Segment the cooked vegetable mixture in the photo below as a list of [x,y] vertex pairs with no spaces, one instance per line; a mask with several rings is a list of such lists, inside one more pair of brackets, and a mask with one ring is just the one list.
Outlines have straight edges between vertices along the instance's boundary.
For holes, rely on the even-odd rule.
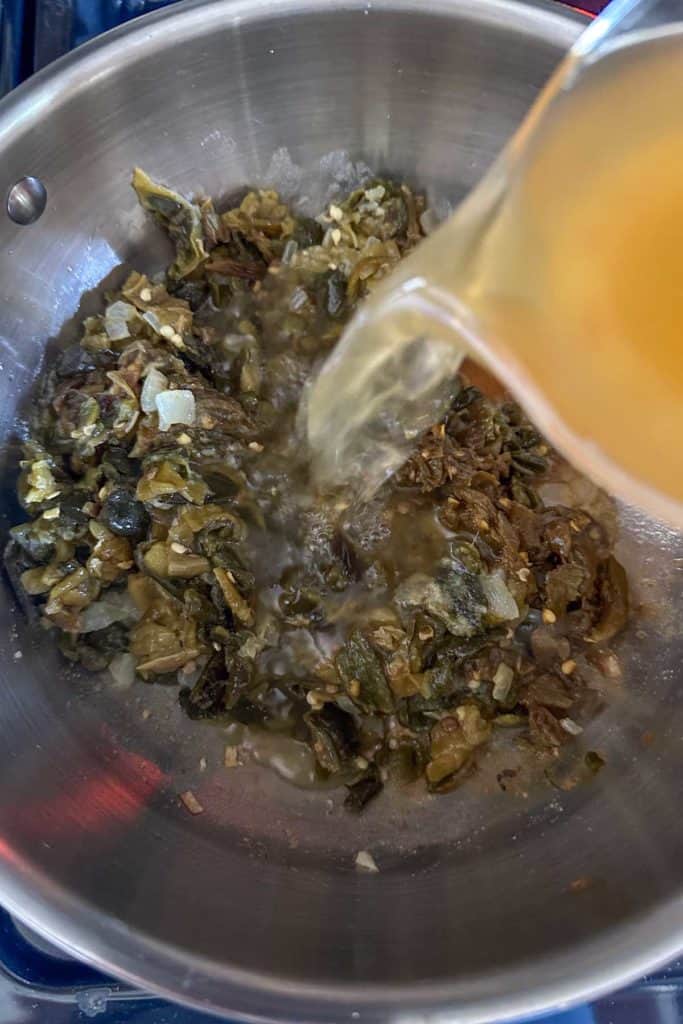
[[284,732],[309,743],[321,774],[348,787],[347,807],[360,811],[392,776],[408,783],[423,778],[434,793],[453,789],[471,772],[498,728],[513,729],[541,750],[553,751],[578,734],[597,703],[588,681],[590,665],[615,665],[608,645],[628,615],[625,572],[612,554],[610,526],[570,500],[566,469],[514,403],[493,401],[462,377],[455,381],[449,414],[420,438],[404,468],[369,502],[361,504],[348,492],[317,494],[297,414],[304,386],[338,338],[355,305],[420,238],[424,201],[404,185],[376,180],[314,219],[294,215],[273,191],[250,191],[238,206],[219,214],[210,199],[190,202],[137,171],[132,182],[140,201],[175,244],[175,258],[162,279],[131,274],[100,315],[85,320],[80,343],[65,350],[44,376],[21,467],[19,498],[30,519],[12,530],[5,566],[18,591],[57,636],[65,657],[120,678],[179,683],[179,700],[191,719],[216,718]]

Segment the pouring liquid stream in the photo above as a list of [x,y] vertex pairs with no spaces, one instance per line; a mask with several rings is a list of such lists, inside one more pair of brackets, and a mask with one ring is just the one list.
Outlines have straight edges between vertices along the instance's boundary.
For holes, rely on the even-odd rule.
[[683,27],[669,26],[666,31],[634,34],[616,41],[599,59],[584,61],[573,53],[567,57],[496,164],[456,211],[368,298],[320,374],[309,397],[308,432],[318,479],[325,482],[359,481],[368,496],[401,464],[416,435],[444,412],[455,372],[466,354],[490,369],[526,408],[541,430],[571,462],[616,494],[680,526],[683,519],[683,121],[679,109],[683,88]]

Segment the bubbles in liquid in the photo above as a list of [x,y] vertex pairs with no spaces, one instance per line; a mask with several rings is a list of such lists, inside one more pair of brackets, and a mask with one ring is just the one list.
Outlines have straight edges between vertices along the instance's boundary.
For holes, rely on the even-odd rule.
[[405,460],[420,433],[440,418],[453,396],[454,378],[463,354],[444,334],[442,326],[430,324],[428,308],[422,308],[423,299],[408,290],[403,296],[391,296],[391,306],[357,315],[320,374],[308,396],[308,434],[317,480],[324,485],[350,484],[358,497],[367,501]]

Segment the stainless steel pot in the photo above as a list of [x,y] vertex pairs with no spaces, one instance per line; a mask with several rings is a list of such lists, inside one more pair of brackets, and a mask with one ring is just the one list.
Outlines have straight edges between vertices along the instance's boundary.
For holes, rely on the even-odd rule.
[[[0,605],[0,900],[40,931],[106,969],[155,990],[249,1020],[325,1021],[445,1018],[474,1022],[526,1014],[615,987],[683,947],[683,834],[678,823],[681,736],[680,537],[624,509],[621,550],[631,570],[638,608],[620,651],[626,676],[585,738],[609,764],[594,784],[565,792],[542,788],[517,797],[483,785],[412,803],[385,797],[358,820],[342,814],[336,794],[295,789],[258,765],[231,772],[219,766],[224,742],[219,730],[183,719],[170,689],[140,685],[125,694],[64,669],[47,636],[28,625],[4,589]],[[267,177],[271,156],[281,146],[305,169],[336,148],[455,198],[479,178],[581,26],[580,17],[550,4],[509,0],[221,0],[184,5],[125,27],[80,50],[21,89],[0,107],[0,192],[28,173],[47,187],[47,208],[35,225],[19,227],[0,211],[0,435],[7,454],[3,471],[6,517],[13,517],[11,489],[16,434],[47,339],[67,330],[83,292],[93,290],[122,261],[157,268],[164,258],[127,184],[134,163],[180,188],[219,195]],[[362,876],[353,867],[359,849],[371,849],[381,873]],[[176,796],[190,787],[201,797],[205,813],[192,818]]]

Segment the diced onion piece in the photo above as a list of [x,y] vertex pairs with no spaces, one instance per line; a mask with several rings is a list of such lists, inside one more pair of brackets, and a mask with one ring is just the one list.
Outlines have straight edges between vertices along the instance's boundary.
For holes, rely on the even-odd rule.
[[560,720],[560,725],[564,731],[571,735],[576,736],[580,735],[583,731],[583,728],[571,718],[566,717]]
[[114,681],[114,688],[122,690],[128,689],[134,682],[136,673],[135,668],[136,664],[134,656],[129,653],[121,653],[114,656],[109,665],[109,671]]
[[291,310],[295,312],[304,307],[309,300],[308,292],[302,287],[297,287],[294,291],[290,299],[289,305]]
[[381,184],[365,190],[365,197],[372,202],[379,203],[384,197],[386,190],[384,186]]
[[379,869],[371,853],[366,850],[362,850],[357,853],[355,860],[356,867],[360,870],[371,873],[378,873]]
[[298,244],[296,240],[290,238],[286,243],[283,250],[281,258],[281,262],[286,265],[290,263],[298,250]]
[[576,500],[571,488],[568,483],[560,481],[549,481],[539,485],[538,489],[538,493],[545,507],[560,506],[571,508],[576,505]]
[[160,334],[163,323],[153,310],[148,310],[143,314],[142,319],[151,326],[154,331],[158,334]]
[[140,403],[142,411],[149,414],[157,411],[156,400],[156,396],[168,389],[168,381],[164,374],[153,366],[146,375],[141,394]]
[[133,602],[127,591],[112,591],[86,608],[81,615],[80,628],[80,633],[88,633],[104,629],[116,622],[134,622],[139,619],[139,615]]
[[560,505],[569,508],[580,508],[590,512],[594,508],[600,508],[596,504],[600,499],[600,492],[596,485],[591,481],[574,474],[567,481],[547,481],[538,485],[538,494],[545,507]]
[[136,314],[136,310],[134,306],[128,303],[121,301],[117,301],[108,306],[105,311],[104,322],[105,331],[109,340],[121,340],[130,337],[129,322]]
[[519,611],[516,601],[507,586],[502,571],[497,571],[489,575],[481,575],[481,583],[485,598],[487,602],[489,615],[495,620],[500,622],[514,619],[518,617]]
[[160,431],[166,431],[174,424],[192,425],[195,421],[195,401],[194,394],[188,390],[179,389],[160,392],[156,397],[156,408],[159,415],[159,427]]
[[514,673],[511,667],[504,663],[500,663],[493,677],[493,688],[492,695],[494,699],[499,702],[505,701],[509,694],[514,678]]

